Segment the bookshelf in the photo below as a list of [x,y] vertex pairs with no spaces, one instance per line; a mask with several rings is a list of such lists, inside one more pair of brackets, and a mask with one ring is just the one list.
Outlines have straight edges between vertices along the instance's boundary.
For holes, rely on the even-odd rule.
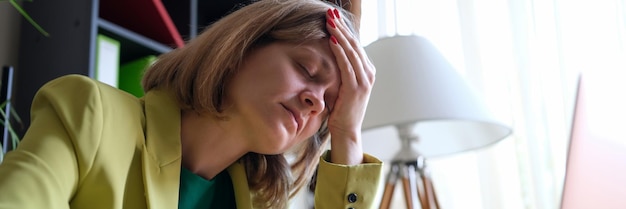
[[[120,42],[120,65],[150,55],[158,55],[184,45],[184,41],[194,37],[205,27],[231,11],[238,5],[246,4],[250,0],[214,1],[182,0],[68,0],[45,1],[41,0],[32,2],[24,5],[24,9],[44,28],[50,33],[50,37],[45,37],[40,34],[27,23],[22,22],[18,60],[18,64],[15,69],[14,106],[24,122],[24,127],[28,127],[29,123],[31,102],[37,90],[45,83],[60,76],[70,74],[80,74],[94,77],[96,58],[96,38],[98,34],[103,34]],[[22,136],[26,128],[17,131]]]

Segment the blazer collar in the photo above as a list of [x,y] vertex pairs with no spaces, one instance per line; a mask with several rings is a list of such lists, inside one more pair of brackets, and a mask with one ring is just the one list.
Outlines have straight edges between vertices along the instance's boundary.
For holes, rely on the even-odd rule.
[[[155,209],[163,209],[178,208],[181,160],[180,118],[181,116],[180,109],[172,95],[164,91],[153,90],[148,92],[143,98],[146,123],[144,132],[146,137],[142,157],[144,177],[144,183],[148,208]],[[243,164],[236,162],[227,168],[232,181],[237,208],[252,208],[252,203],[245,170]]]
[[154,90],[146,93],[143,98],[146,121],[145,128],[145,142],[142,156],[144,179],[144,183],[148,208],[154,209],[161,208],[166,209],[178,207],[178,195],[180,179],[181,158],[180,121],[180,109],[169,92]]
[[228,167],[227,169],[231,178],[232,183],[236,202],[238,208],[247,209],[251,209],[252,205],[250,193],[248,184],[245,170],[243,165],[239,162],[235,162],[235,163]]

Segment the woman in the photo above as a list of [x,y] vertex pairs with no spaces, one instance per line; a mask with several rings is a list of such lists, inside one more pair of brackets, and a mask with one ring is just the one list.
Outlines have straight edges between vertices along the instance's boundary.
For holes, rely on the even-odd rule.
[[[360,131],[375,71],[351,30],[353,24],[347,12],[317,0],[280,1],[264,0],[246,6],[216,22],[184,47],[163,55],[146,73],[143,82],[146,95],[139,99],[83,76],[72,75],[53,80],[42,87],[33,100],[31,125],[19,147],[7,155],[4,163],[0,167],[0,208],[272,208],[285,208],[289,198],[309,180],[319,163],[316,185],[316,208],[371,208],[380,177],[381,161],[362,153]],[[332,148],[324,154],[325,145],[329,140]]]

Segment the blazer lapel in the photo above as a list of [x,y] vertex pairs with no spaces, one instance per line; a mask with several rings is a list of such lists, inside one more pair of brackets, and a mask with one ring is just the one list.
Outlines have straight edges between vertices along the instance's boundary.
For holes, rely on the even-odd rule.
[[[146,120],[145,132],[146,134],[146,140],[142,154],[145,192],[148,208],[153,209],[167,209],[178,208],[181,161],[180,126],[180,110],[172,97],[165,92],[152,90],[144,96],[144,108]],[[236,203],[238,209],[252,209],[252,203],[245,170],[241,163],[237,162],[227,168],[232,181]]]
[[146,138],[142,155],[145,195],[148,208],[155,209],[165,209],[178,208],[178,201],[180,177],[181,159],[180,128],[180,110],[173,99],[167,92],[157,91],[149,91],[144,98],[144,108],[146,120],[145,131]]
[[237,162],[227,168],[233,185],[234,192],[236,203],[238,209],[252,209],[252,203],[249,189],[245,169],[241,163]]

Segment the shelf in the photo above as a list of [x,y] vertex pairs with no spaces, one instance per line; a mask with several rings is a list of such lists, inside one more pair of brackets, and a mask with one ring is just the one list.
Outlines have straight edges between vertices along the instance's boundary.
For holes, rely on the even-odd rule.
[[114,23],[124,28],[127,28],[139,34],[143,35],[161,43],[174,48],[184,46],[184,42],[180,34],[169,13],[161,0],[133,0],[129,1],[123,0],[102,0],[99,5],[99,17],[106,20]]
[[98,26],[98,32],[109,37],[120,41],[121,50],[120,53],[120,63],[123,63],[135,60],[143,57],[149,54],[156,55],[166,53],[172,50],[172,48],[158,42],[136,33],[110,22],[99,17],[97,22]]
[[[19,61],[15,71],[14,106],[22,118],[25,127],[29,126],[30,110],[33,97],[42,85],[51,80],[67,74],[73,74],[92,75],[95,69],[96,51],[96,37],[98,33],[120,41],[120,65],[151,55],[158,56],[175,48],[184,47],[185,41],[194,38],[199,31],[236,8],[255,0],[206,1],[194,0],[97,0],[78,1],[74,0],[56,0],[54,1],[34,1],[24,5],[24,9],[44,28],[50,33],[50,37],[44,37],[28,23],[22,20],[20,40]],[[18,130],[18,135],[23,135],[25,130]]]

